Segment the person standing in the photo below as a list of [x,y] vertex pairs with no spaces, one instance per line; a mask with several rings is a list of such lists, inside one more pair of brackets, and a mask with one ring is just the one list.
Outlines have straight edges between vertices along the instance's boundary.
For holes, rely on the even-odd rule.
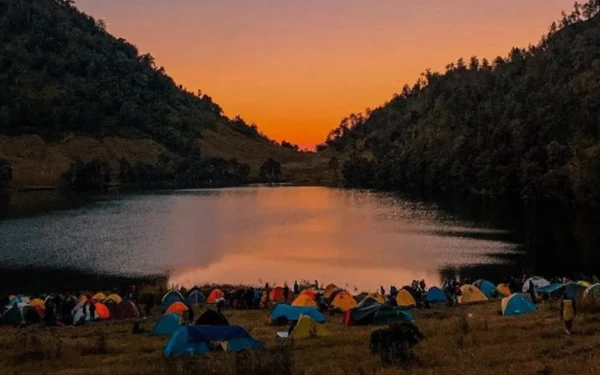
[[294,283],[294,287],[293,285],[294,290],[294,294],[297,295],[298,295],[300,290],[299,291],[299,286],[297,282],[297,279]]
[[561,300],[561,319],[563,322],[565,333],[570,336],[572,333],[573,323],[575,316],[575,304],[574,300],[570,299],[565,296]]
[[385,296],[385,291],[383,286],[381,284],[380,289],[380,294],[381,296]]
[[288,301],[289,294],[290,290],[286,282],[284,285],[283,291],[284,303],[287,303]]

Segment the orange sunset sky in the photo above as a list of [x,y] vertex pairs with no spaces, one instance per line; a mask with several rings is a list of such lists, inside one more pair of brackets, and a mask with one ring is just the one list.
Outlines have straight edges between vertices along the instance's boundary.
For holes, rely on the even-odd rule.
[[222,106],[228,116],[240,115],[248,122],[256,123],[263,132],[277,140],[289,140],[308,149],[323,141],[330,130],[349,114],[380,106],[406,83],[412,84],[425,69],[442,70],[447,63],[475,55],[492,59],[499,55],[506,56],[511,47],[536,43],[552,22],[560,17],[561,10],[570,10],[574,0],[250,0],[77,0],[76,5],[91,16],[105,19],[110,32],[135,44],[142,53],[150,52],[176,81],[193,91],[200,89]]

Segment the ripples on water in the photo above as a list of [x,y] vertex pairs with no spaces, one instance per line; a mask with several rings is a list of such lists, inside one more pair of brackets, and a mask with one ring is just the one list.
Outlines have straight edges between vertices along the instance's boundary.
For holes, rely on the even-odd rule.
[[101,197],[84,206],[27,217],[0,220],[0,263],[4,266],[31,266],[69,268],[94,272],[133,275],[142,275],[169,272],[173,283],[189,285],[207,282],[224,283],[283,283],[306,278],[364,289],[373,289],[381,285],[403,285],[416,278],[439,284],[439,269],[474,264],[501,262],[495,255],[514,252],[516,245],[507,241],[507,232],[477,226],[473,223],[459,220],[436,209],[433,205],[400,199],[394,196],[370,192],[312,187],[248,188],[209,190],[192,190],[141,195],[126,195]]

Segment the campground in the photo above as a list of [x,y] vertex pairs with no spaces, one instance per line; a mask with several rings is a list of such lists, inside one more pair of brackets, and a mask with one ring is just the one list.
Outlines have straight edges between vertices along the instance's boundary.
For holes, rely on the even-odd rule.
[[[566,336],[559,316],[559,301],[549,301],[541,304],[538,312],[522,316],[506,317],[500,315],[500,299],[476,304],[455,306],[435,305],[430,309],[414,310],[415,322],[426,338],[414,349],[418,362],[403,368],[383,366],[378,357],[369,355],[369,334],[380,327],[372,326],[345,326],[342,322],[342,314],[328,315],[325,325],[334,335],[328,337],[289,341],[276,339],[276,333],[287,328],[267,325],[268,310],[225,310],[225,314],[231,324],[242,325],[254,338],[264,342],[267,350],[248,352],[244,354],[213,352],[192,357],[166,358],[161,354],[168,337],[152,337],[147,334],[132,334],[132,321],[108,321],[88,323],[82,326],[50,327],[39,325],[22,328],[0,327],[0,374],[56,374],[61,375],[84,374],[327,374],[586,374],[600,373],[600,316],[583,313],[577,314],[573,336]],[[149,332],[159,317],[159,312],[157,307],[154,315],[141,324]],[[253,372],[240,368],[240,363],[250,363],[264,370]],[[195,316],[204,310],[195,306]]]

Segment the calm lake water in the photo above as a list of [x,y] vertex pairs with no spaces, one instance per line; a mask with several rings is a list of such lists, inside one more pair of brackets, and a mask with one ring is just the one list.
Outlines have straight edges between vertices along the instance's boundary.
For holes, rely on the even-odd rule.
[[256,284],[268,281],[272,284],[307,279],[371,291],[381,285],[404,285],[415,279],[425,279],[431,284],[439,284],[442,270],[472,265],[498,264],[504,261],[498,255],[514,254],[519,245],[509,240],[511,234],[463,217],[458,218],[439,209],[433,204],[421,203],[380,193],[313,187],[251,187],[241,188],[163,192],[147,194],[107,195],[78,202],[71,199],[42,212],[21,214],[23,210],[12,207],[0,215],[0,265],[7,267],[27,266],[72,269],[96,273],[127,275],[168,274],[171,282],[187,286],[206,282]]

